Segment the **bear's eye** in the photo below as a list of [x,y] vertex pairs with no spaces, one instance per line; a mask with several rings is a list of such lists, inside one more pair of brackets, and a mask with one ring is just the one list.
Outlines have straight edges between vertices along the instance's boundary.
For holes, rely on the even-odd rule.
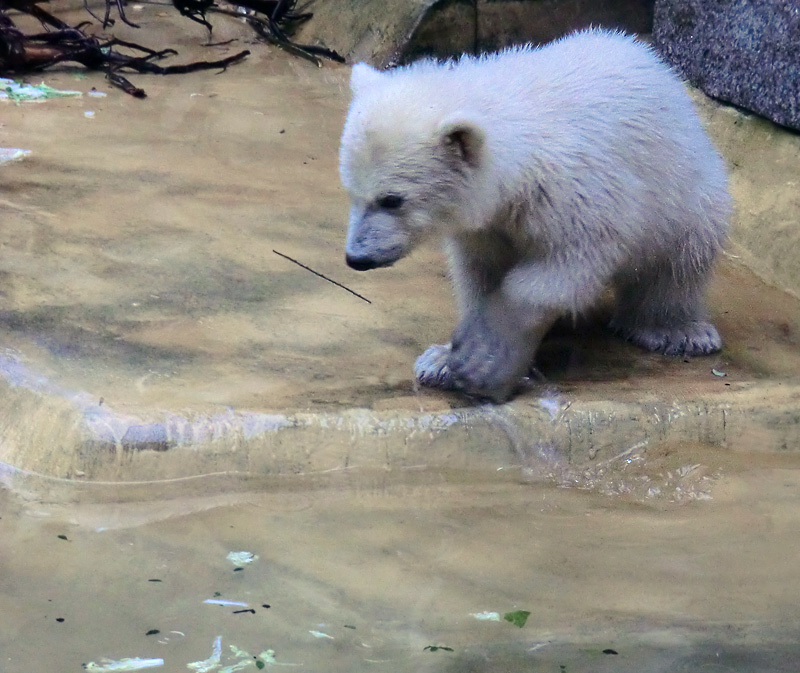
[[393,194],[389,194],[378,198],[377,203],[378,207],[385,210],[395,210],[400,208],[404,202],[404,198],[401,196]]

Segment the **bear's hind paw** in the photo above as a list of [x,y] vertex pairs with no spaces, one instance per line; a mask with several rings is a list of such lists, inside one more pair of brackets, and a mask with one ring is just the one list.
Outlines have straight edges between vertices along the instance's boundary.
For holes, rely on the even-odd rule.
[[612,323],[611,328],[624,339],[649,351],[672,356],[695,356],[712,354],[720,350],[722,346],[722,340],[716,328],[710,323],[706,321],[693,321],[686,324],[670,327],[641,327],[631,328],[619,326]]

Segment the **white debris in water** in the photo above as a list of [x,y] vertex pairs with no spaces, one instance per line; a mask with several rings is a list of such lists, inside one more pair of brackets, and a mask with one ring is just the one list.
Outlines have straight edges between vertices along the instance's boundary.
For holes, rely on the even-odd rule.
[[92,91],[87,92],[87,96],[95,98],[102,98],[107,96],[108,95],[104,92],[98,91],[94,89],[90,90]]
[[327,639],[334,640],[334,637],[322,632],[313,630],[310,630],[309,633],[311,634],[315,637],[321,639]]
[[530,647],[527,651],[530,652],[536,651],[545,647],[550,644],[547,642],[539,642],[541,643],[536,643]]
[[204,600],[204,604],[212,604],[226,606],[244,607],[245,608],[249,607],[247,603],[245,602],[222,599],[211,598]]
[[[265,663],[276,663],[275,652],[272,648],[267,650],[263,651],[258,655],[261,660]],[[289,665],[294,665],[292,664],[286,664]]]
[[247,652],[233,645],[229,645],[229,648],[233,656],[239,659],[239,661],[221,668],[219,673],[234,673],[237,671],[256,666],[255,659]]
[[245,551],[241,551],[237,552],[230,552],[226,558],[232,563],[237,566],[251,563],[258,559],[258,556],[251,552]]
[[0,164],[2,164],[13,161],[19,160],[31,154],[31,150],[28,150],[16,148],[0,148]]
[[[187,668],[202,673],[208,673],[219,670],[219,673],[232,673],[257,666],[256,662],[260,660],[264,664],[277,664],[274,650],[270,649],[261,652],[257,657],[253,657],[250,653],[239,648],[234,645],[229,645],[231,655],[239,661],[223,666],[222,661],[222,636],[218,636],[214,641],[212,654],[208,659],[187,664]],[[283,664],[292,666],[296,664]]]
[[491,621],[500,622],[501,620],[499,613],[497,612],[484,611],[479,613],[469,613],[476,619],[482,621]]
[[87,118],[92,118],[95,116],[95,112],[90,110],[88,110],[84,112],[84,116]]
[[680,477],[684,478],[688,476],[698,470],[703,468],[703,465],[698,463],[699,464],[687,465],[678,468],[677,472]]
[[217,636],[214,642],[211,656],[205,660],[188,663],[186,667],[199,673],[208,673],[219,667],[221,658],[222,646],[222,636]]
[[101,659],[100,662],[90,662],[84,665],[84,669],[93,673],[98,673],[132,671],[162,666],[164,665],[164,660],[159,658],[145,659],[136,657],[117,660]]

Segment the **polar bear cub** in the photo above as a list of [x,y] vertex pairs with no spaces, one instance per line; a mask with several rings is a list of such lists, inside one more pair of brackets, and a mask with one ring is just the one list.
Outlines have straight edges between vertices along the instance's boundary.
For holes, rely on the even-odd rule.
[[731,207],[724,164],[704,132],[682,82],[647,46],[621,33],[587,29],[540,48],[512,48],[496,54],[440,63],[428,60],[385,72],[358,63],[351,75],[352,100],[341,141],[340,174],[351,201],[345,260],[353,269],[364,270],[392,265],[428,236],[443,237],[460,317],[450,344],[431,346],[417,361],[414,374],[421,384],[457,390],[497,401],[508,399],[529,369],[542,338],[557,318],[589,309],[609,286],[615,291],[616,310],[610,326],[624,338],[651,351],[690,356],[719,351],[722,339],[706,315],[704,296],[712,266],[726,238]]

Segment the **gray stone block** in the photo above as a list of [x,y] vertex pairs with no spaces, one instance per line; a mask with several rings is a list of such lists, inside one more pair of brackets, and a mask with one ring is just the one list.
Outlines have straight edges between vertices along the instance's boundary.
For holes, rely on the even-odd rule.
[[654,20],[654,39],[662,54],[682,72],[687,79],[711,96],[755,112],[787,127],[800,129],[800,2],[796,0],[656,0]]

